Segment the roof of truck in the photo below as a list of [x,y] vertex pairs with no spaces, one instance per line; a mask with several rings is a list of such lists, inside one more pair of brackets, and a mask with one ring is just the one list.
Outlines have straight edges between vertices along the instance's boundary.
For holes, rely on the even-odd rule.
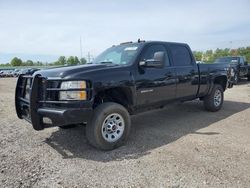
[[136,42],[131,41],[125,42],[120,43],[120,45],[130,44],[141,43],[149,44],[150,43],[163,43],[174,44],[185,45],[189,45],[185,43],[176,42],[162,41],[147,41],[138,39]]

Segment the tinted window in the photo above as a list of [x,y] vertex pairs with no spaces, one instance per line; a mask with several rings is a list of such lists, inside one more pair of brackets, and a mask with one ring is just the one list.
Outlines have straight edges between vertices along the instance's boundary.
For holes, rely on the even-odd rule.
[[240,59],[240,64],[244,65],[242,64],[244,64],[244,60],[242,56]]
[[239,62],[239,58],[237,57],[220,57],[222,58],[217,58],[215,61],[215,63],[238,63]]
[[187,66],[192,64],[192,61],[188,48],[184,47],[186,46],[175,45],[171,45],[170,48],[173,58],[174,65],[177,66]]
[[154,59],[154,54],[157,52],[165,52],[165,65],[168,66],[170,65],[169,60],[169,59],[166,49],[163,45],[152,45],[148,47],[147,48],[143,53],[141,59],[141,61],[144,61],[150,59]]

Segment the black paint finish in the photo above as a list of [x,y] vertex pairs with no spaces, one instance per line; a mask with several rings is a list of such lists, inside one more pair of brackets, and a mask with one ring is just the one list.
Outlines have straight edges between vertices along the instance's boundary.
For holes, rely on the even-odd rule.
[[[105,91],[116,90],[124,93],[120,95],[127,99],[127,108],[132,115],[138,111],[161,106],[173,101],[191,100],[197,98],[206,96],[210,91],[215,82],[225,84],[224,90],[228,87],[230,80],[229,70],[227,65],[213,64],[208,65],[204,64],[196,64],[195,60],[192,54],[191,50],[187,44],[163,42],[140,42],[138,53],[132,63],[123,65],[111,64],[93,64],[56,68],[34,72],[30,96],[28,100],[23,96],[25,86],[25,76],[21,75],[18,80],[16,90],[16,110],[19,118],[24,118],[31,122],[36,130],[40,130],[49,126],[42,122],[42,117],[48,117],[52,119],[52,126],[64,125],[70,122],[81,123],[90,119],[96,98],[101,93],[105,93]],[[58,101],[58,91],[53,88],[47,88],[48,86],[59,88],[62,81],[68,81],[71,80],[85,80],[87,83],[88,101]],[[163,46],[166,57],[166,64],[162,67],[140,67],[138,62],[142,61],[142,55],[147,48],[153,45],[159,45]],[[172,50],[173,46],[178,47],[182,47],[186,49],[186,55],[189,54],[188,65],[181,66],[182,59],[179,59],[177,66],[175,59],[179,55],[173,54],[180,52]],[[48,90],[56,92],[50,95],[49,99],[47,98],[48,94]],[[185,57],[182,62],[185,64]],[[67,113],[67,120],[64,118]],[[83,113],[81,117],[78,113]]]

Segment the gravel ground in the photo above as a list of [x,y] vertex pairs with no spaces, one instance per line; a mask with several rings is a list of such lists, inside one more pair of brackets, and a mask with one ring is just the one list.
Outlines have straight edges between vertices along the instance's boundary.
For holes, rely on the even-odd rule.
[[181,104],[170,105],[165,109],[148,112],[132,117],[132,129],[130,138],[127,144],[113,151],[105,152],[97,150],[88,145],[85,136],[85,128],[80,126],[73,129],[63,130],[56,128],[52,128],[37,132],[33,130],[30,124],[16,117],[14,106],[14,91],[16,79],[12,78],[0,78],[0,115],[1,119],[0,128],[0,187],[7,187],[136,187],[250,187],[250,82],[245,81],[231,89],[226,91],[224,107],[217,113],[205,112],[201,101],[194,101]]

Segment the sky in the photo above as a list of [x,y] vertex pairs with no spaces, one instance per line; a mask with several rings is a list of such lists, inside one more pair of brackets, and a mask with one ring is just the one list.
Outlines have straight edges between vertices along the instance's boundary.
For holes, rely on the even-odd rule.
[[30,59],[34,61],[53,62],[61,55],[70,56],[70,55],[81,57],[80,42],[80,37],[82,42],[82,56],[86,57],[88,52],[95,57],[101,52],[114,44],[129,41],[137,41],[137,39],[182,42],[188,43],[193,50],[203,50],[221,48],[233,48],[250,46],[250,0],[212,0],[206,1],[194,0],[190,1],[186,0],[156,0],[152,1],[140,0],[93,0],[89,1],[81,0],[76,1],[56,0],[30,1],[32,0],[0,0],[0,63],[7,63],[15,56],[22,58],[24,61]]

